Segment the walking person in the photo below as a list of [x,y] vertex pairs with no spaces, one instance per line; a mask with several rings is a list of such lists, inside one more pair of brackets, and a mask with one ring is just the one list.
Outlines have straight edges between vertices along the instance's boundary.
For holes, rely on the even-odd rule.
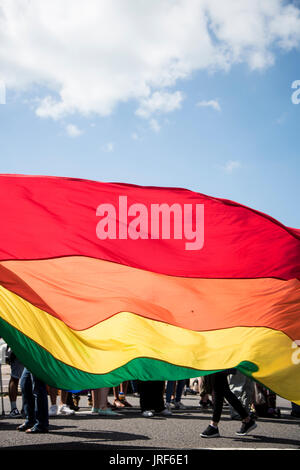
[[165,381],[139,381],[138,386],[140,397],[140,406],[143,417],[149,418],[154,416],[154,413],[158,413],[164,416],[169,416],[173,413],[165,407],[164,398]]
[[236,396],[230,390],[228,382],[228,374],[232,373],[232,370],[227,370],[210,375],[211,381],[213,397],[213,412],[212,419],[205,431],[200,434],[201,437],[206,438],[220,437],[218,426],[221,418],[224,401],[224,397],[228,402],[237,412],[242,420],[242,424],[240,430],[235,433],[239,436],[244,436],[257,427],[255,420],[251,418],[248,412],[244,407]]
[[24,367],[20,382],[22,393],[24,413],[25,413],[25,422],[17,428],[20,431],[24,431],[27,433],[47,433],[49,426],[48,403],[48,398],[46,384],[31,373],[28,369]]
[[113,411],[112,410],[108,405],[107,399],[110,388],[108,387],[102,387],[104,388],[95,389],[91,390],[92,398],[92,414],[96,414],[102,416],[107,416],[112,417],[119,416],[119,414]]
[[60,405],[61,406],[57,407],[57,401],[58,389],[50,386],[48,386],[48,388],[50,399],[51,405],[49,411],[49,416],[54,416],[58,414],[61,415],[65,415],[69,416],[74,415],[75,411],[75,410],[71,409],[67,403],[68,397],[70,392],[69,392],[65,390],[60,390]]
[[9,347],[7,362],[10,366],[11,370],[11,374],[9,383],[8,388],[9,397],[11,408],[9,415],[9,417],[13,418],[17,418],[22,417],[22,408],[20,413],[17,406],[18,389],[19,381],[21,377],[24,367],[22,363],[18,359],[12,350]]
[[[229,388],[240,401],[249,414],[251,414],[252,407],[254,403],[254,392],[255,388],[253,380],[240,372],[237,369],[235,374],[230,374],[228,377]],[[231,405],[229,406],[231,419],[238,419],[239,415]]]
[[212,406],[212,402],[209,397],[210,397],[212,393],[211,386],[210,375],[204,375],[206,376],[199,377],[199,387],[200,399],[199,404],[200,408],[205,409]]
[[181,380],[177,381],[167,381],[166,392],[166,408],[171,411],[171,403],[172,395],[174,395],[174,408],[177,409],[186,409],[185,405],[181,402],[182,395],[185,384],[185,380]]
[[116,408],[132,407],[132,405],[127,401],[126,397],[128,385],[128,381],[126,381],[122,383],[118,385],[120,386],[113,387],[114,401],[113,407]]

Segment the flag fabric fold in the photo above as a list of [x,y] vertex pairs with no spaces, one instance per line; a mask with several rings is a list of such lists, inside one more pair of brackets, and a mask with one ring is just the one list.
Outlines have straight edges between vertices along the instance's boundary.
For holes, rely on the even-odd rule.
[[300,404],[300,231],[285,226],[267,215],[234,202],[178,188],[144,187],[118,183],[103,183],[71,178],[15,175],[0,175],[0,204],[2,220],[0,235],[0,334],[28,367],[48,384],[66,389],[82,389],[116,385],[128,379],[162,380],[187,378],[235,367],[285,398]]

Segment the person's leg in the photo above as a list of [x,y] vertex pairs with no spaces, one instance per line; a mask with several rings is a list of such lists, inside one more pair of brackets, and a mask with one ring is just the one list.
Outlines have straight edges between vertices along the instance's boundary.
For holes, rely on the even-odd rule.
[[24,368],[21,378],[20,384],[22,393],[23,405],[24,412],[25,416],[25,424],[24,422],[25,427],[30,427],[34,425],[36,421],[35,416],[35,399],[33,393],[33,386],[30,371],[26,368]]
[[108,409],[107,404],[107,400],[109,391],[109,387],[106,387],[99,389],[99,409]]
[[58,409],[57,404],[57,395],[58,391],[57,388],[51,387],[52,386],[47,386],[48,391],[51,405],[49,411],[49,416],[56,416],[57,414]]
[[226,380],[224,384],[224,396],[225,398],[228,402],[239,415],[242,419],[246,421],[251,418],[249,418],[249,414],[235,394],[230,390],[227,380]]
[[223,407],[224,397],[224,392],[226,384],[228,385],[227,380],[227,375],[222,372],[220,373],[216,373],[211,375],[212,388],[213,394],[213,413],[211,423],[213,426],[217,427],[221,417]]
[[[237,369],[234,374],[232,374],[228,375],[228,379],[229,387],[231,391],[238,399],[242,403],[243,403],[245,386],[245,380],[246,376],[238,371]],[[239,415],[236,410],[235,410],[231,404],[229,404],[230,415],[232,419],[239,419]]]
[[49,386],[48,385],[48,389],[50,400],[51,405],[54,406],[57,404],[57,392],[58,392],[57,388],[56,388]]
[[11,407],[11,411],[16,410],[17,408],[17,398],[19,379],[15,377],[13,377],[11,375],[8,388],[9,394],[9,398]]
[[92,403],[92,413],[97,413],[100,407],[100,389],[93,389],[92,391],[91,389]]
[[222,372],[211,375],[213,398],[213,414],[211,423],[203,433],[201,433],[201,437],[207,438],[219,436],[218,426],[221,416],[224,398],[228,401],[239,414],[242,419],[242,425],[240,431],[236,432],[237,435],[244,436],[257,426],[254,420],[250,418],[249,414],[235,395],[230,390],[226,373]]
[[240,416],[242,420],[242,424],[240,430],[236,432],[236,435],[244,436],[257,427],[255,421],[249,414],[247,410],[233,392],[230,390],[229,385],[227,379],[224,388],[224,396],[228,402],[237,412]]
[[139,395],[137,385],[137,380],[132,380],[131,383],[131,385],[133,393],[134,396],[138,396]]
[[33,394],[35,399],[36,413],[36,427],[41,430],[48,430],[49,425],[48,406],[48,397],[46,384],[36,377],[32,375],[33,389]]
[[107,405],[108,401],[108,395],[110,388],[108,387],[104,387],[100,389],[98,389],[98,398],[97,400],[98,404],[98,408],[97,410],[99,415],[104,416],[109,416],[113,417],[114,416],[118,416],[118,413],[115,412],[111,410],[111,408]]
[[119,398],[121,402],[121,403],[125,405],[125,407],[132,407],[132,405],[128,402],[126,398],[128,387],[128,381],[126,381],[121,384],[120,385],[120,393],[124,394],[122,396],[121,398],[119,393]]
[[174,381],[169,381],[167,382],[166,393],[166,404],[170,406],[171,402],[171,398],[173,390],[174,385]]
[[80,396],[80,392],[74,392],[76,393],[72,393],[72,396],[73,408],[75,411],[79,411],[80,407],[79,408]]
[[140,404],[141,412],[148,411],[152,409],[151,396],[152,391],[151,382],[147,381],[139,381],[138,386],[140,397]]
[[61,405],[66,405],[67,403],[68,393],[69,392],[65,390],[61,390],[60,393],[60,401]]
[[113,390],[114,400],[117,400],[118,399],[119,389],[120,388],[118,385],[117,387],[113,387]]
[[244,399],[243,404],[247,410],[250,415],[254,402],[254,382],[251,378],[247,377],[246,376],[245,385],[245,391],[243,401]]
[[176,403],[179,403],[181,400],[182,395],[185,383],[185,380],[179,380],[178,382],[177,380],[177,385],[176,389],[175,400]]
[[181,399],[185,382],[184,380],[180,380],[176,382],[175,396],[174,405],[175,409],[184,409],[186,408],[184,404],[182,402],[181,404]]
[[157,412],[161,413],[164,409],[165,411],[164,397],[163,397],[165,382],[163,381],[154,381],[152,387],[153,394],[152,395],[152,404],[153,402],[151,409],[153,409]]
[[121,384],[117,387],[113,387],[114,401],[114,406],[117,408],[124,408],[125,406],[125,404],[121,401],[119,396],[120,392],[123,393],[123,384]]
[[202,408],[207,408],[209,405],[210,404],[209,395],[207,388],[207,376],[203,376],[199,377],[199,393],[200,397],[199,404]]
[[21,415],[17,407],[17,403],[18,389],[19,381],[22,375],[24,369],[23,365],[13,353],[13,357],[10,364],[11,368],[11,374],[8,389],[9,396],[11,408],[11,411],[9,416],[14,417],[20,417]]
[[60,399],[59,414],[66,415],[72,415],[76,412],[70,408],[68,404],[68,397],[70,392],[69,392],[65,390],[60,390]]
[[227,374],[223,372],[219,372],[214,374],[210,375],[210,379],[212,388],[213,406],[213,413],[211,421],[208,427],[200,435],[201,437],[206,438],[210,438],[219,437],[219,431],[218,426],[221,416],[223,407],[225,391],[226,391],[226,384],[228,388]]

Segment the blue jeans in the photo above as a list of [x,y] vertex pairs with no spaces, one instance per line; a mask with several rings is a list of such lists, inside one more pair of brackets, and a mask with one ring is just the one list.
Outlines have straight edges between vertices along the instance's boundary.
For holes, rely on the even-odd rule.
[[26,418],[25,423],[30,426],[34,426],[43,430],[48,429],[49,425],[48,408],[48,398],[46,385],[36,377],[26,368],[24,368],[21,378],[20,383],[22,393],[23,407]]
[[[175,395],[175,402],[180,402],[181,400],[182,394],[185,384],[186,381],[184,380],[178,380],[177,383]],[[169,381],[167,382],[166,393],[166,402],[169,403],[171,402],[171,397],[173,392],[173,388],[175,383],[175,381]]]

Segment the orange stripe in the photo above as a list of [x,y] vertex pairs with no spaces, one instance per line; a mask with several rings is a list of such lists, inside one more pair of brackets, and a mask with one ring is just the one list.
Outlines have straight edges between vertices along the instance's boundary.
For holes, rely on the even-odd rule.
[[174,277],[142,270],[101,260],[83,257],[69,257],[50,260],[26,261],[8,261],[0,263],[0,282],[3,286],[21,296],[35,305],[62,320],[70,327],[76,330],[86,329],[122,311],[130,311],[144,317],[195,331],[204,331],[242,326],[260,326],[282,331],[294,340],[300,339],[300,319],[299,315],[300,293],[300,282],[296,280],[285,281],[274,279],[205,279]]

